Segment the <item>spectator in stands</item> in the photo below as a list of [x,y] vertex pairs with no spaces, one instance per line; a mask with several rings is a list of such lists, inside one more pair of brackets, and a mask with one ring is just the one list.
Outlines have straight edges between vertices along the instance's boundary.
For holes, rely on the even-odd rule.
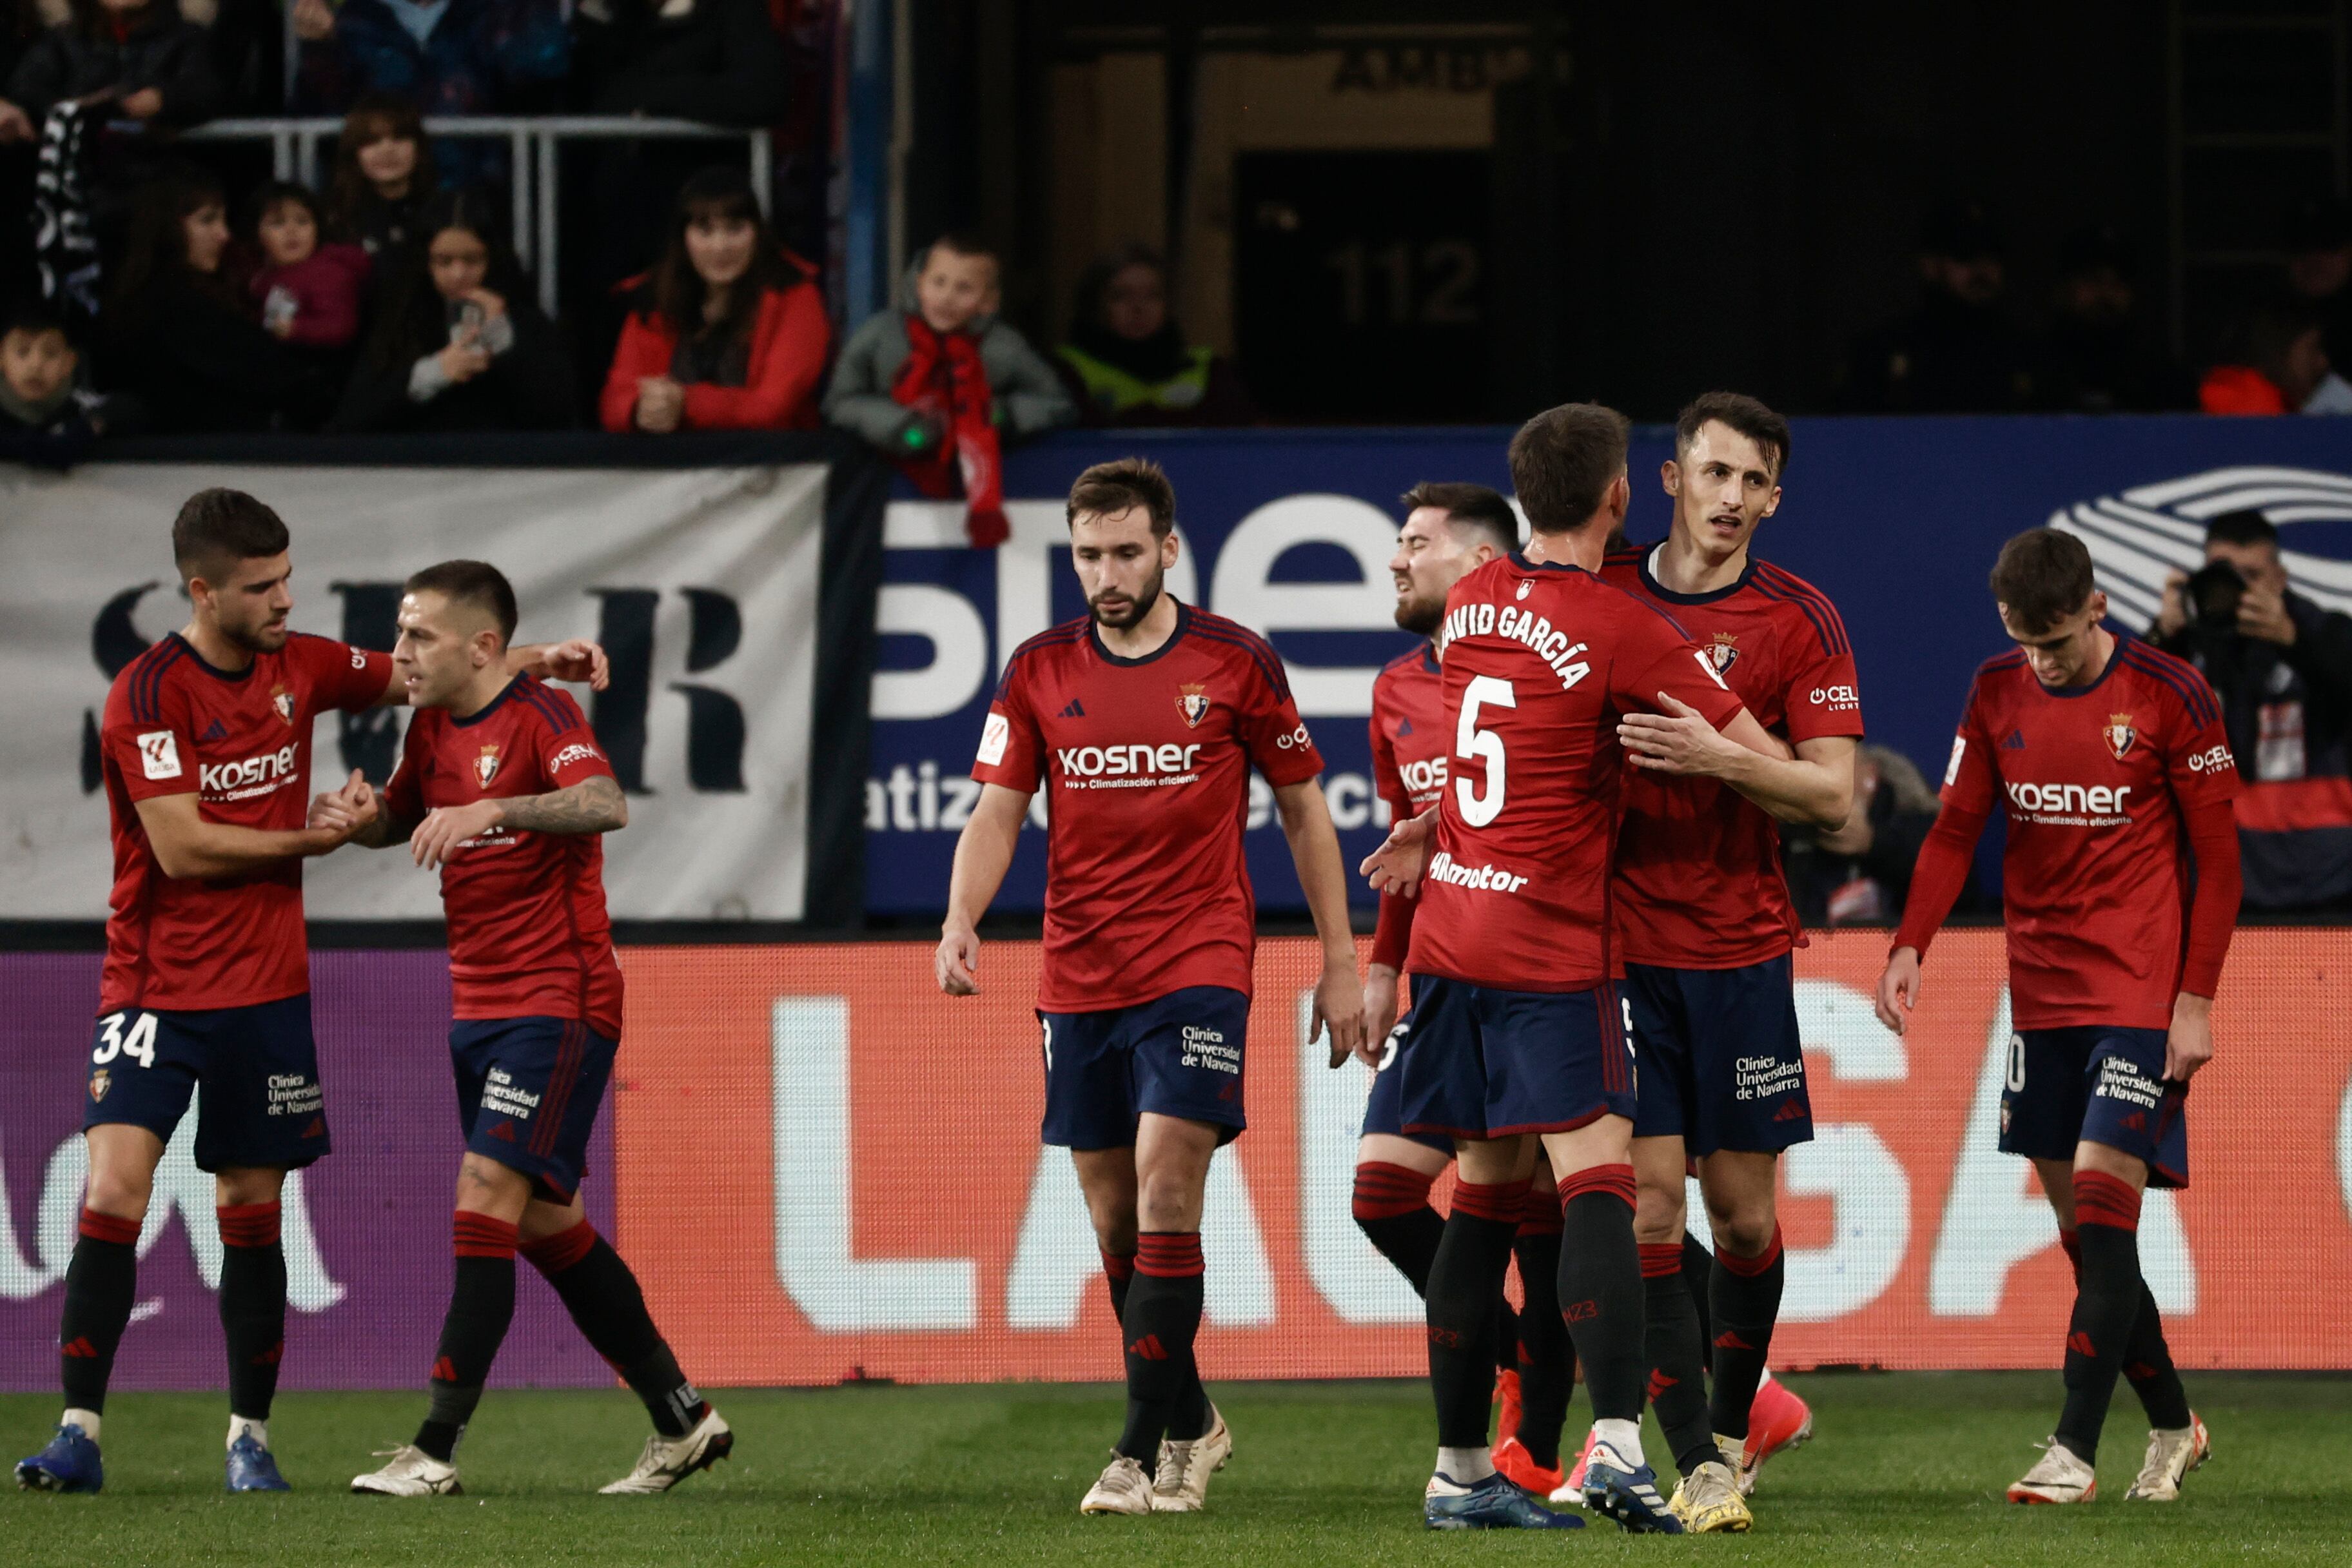
[[334,239],[358,245],[373,261],[378,279],[398,274],[404,252],[413,243],[423,209],[436,189],[435,167],[415,105],[393,94],[369,93],[355,102],[345,117],[327,194],[327,231]]
[[804,429],[818,425],[816,390],[824,367],[831,331],[812,268],[781,247],[769,230],[746,176],[731,168],[710,168],[691,178],[678,197],[664,256],[652,273],[636,283],[635,306],[625,323],[602,396],[601,419],[606,430],[665,434],[685,429]]
[[2222,359],[2207,372],[2199,387],[2200,407],[2216,415],[2352,414],[2352,386],[2333,371],[2325,345],[2323,321],[2310,304],[2289,294],[2259,302],[2226,332]]
[[2352,198],[2330,197],[2307,200],[2290,215],[2284,241],[2287,253],[2286,283],[2290,294],[2308,305],[2320,318],[2324,348],[2332,364],[2352,368]]
[[[1893,924],[1900,918],[1920,847],[1939,812],[1938,797],[1910,759],[1885,746],[1864,743],[1856,752],[1854,807],[1846,824],[1833,832],[1783,828],[1784,870],[1801,920],[1811,926]],[[1958,907],[1973,908],[1976,896],[1971,883]]]
[[136,399],[104,395],[90,389],[83,376],[81,357],[63,317],[37,303],[17,308],[0,328],[0,453],[63,468],[80,459],[98,436],[134,432],[140,421]]
[[[530,112],[548,105],[570,66],[570,38],[559,0],[293,0],[289,22],[300,44],[295,103],[308,112],[345,112],[365,93],[383,93],[402,98],[429,117]],[[436,160],[455,185],[504,179],[504,153],[498,143],[449,142],[436,149]]]
[[2186,374],[2152,351],[2137,310],[2138,297],[2133,255],[2110,226],[2100,226],[2074,236],[2063,249],[2054,316],[2037,346],[2034,387],[2038,405],[2053,411],[2085,413],[2150,411],[2194,406]]
[[786,112],[790,62],[763,0],[582,0],[572,14],[573,59],[571,98],[578,109],[596,114],[675,117],[746,128],[772,124]]
[[491,204],[474,193],[448,193],[434,198],[420,226],[425,242],[412,253],[362,356],[330,428],[343,431],[481,431],[562,428],[575,424],[572,370],[558,332],[532,301],[521,268],[502,239]]
[[2352,906],[2352,616],[2322,608],[2291,588],[2275,527],[2259,509],[2223,513],[2209,521],[2201,571],[2169,574],[2150,634],[2158,645],[2198,666],[2219,695],[2243,791],[2237,804],[2245,902],[2251,908],[2279,910]]
[[1934,213],[1923,229],[1917,262],[1922,289],[1919,301],[1910,315],[1857,339],[1841,375],[1844,403],[1858,411],[1918,413],[2000,412],[2028,406],[2032,384],[2027,353],[2001,307],[2005,275],[2000,237],[1979,205],[1963,203]]
[[[0,93],[5,93],[12,84],[18,67],[45,32],[37,0],[0,0]],[[0,97],[0,147],[31,142],[37,129],[22,106],[5,97]]]
[[900,308],[881,312],[860,326],[844,348],[823,407],[827,420],[855,431],[892,457],[925,495],[952,495],[960,470],[967,503],[967,530],[974,543],[991,548],[1010,535],[1002,510],[1000,437],[1022,437],[1073,422],[1077,410],[1057,374],[1017,331],[999,319],[999,264],[992,250],[973,238],[949,234],[930,245],[904,278]]
[[1100,426],[1229,426],[1253,423],[1255,413],[1230,363],[1204,346],[1190,345],[1170,311],[1170,274],[1160,256],[1145,247],[1129,246],[1095,263],[1080,279],[1069,340],[1055,351],[1076,395],[1084,423]]
[[317,199],[305,186],[271,181],[258,188],[250,201],[255,243],[264,261],[247,285],[265,330],[281,340],[307,350],[332,355],[340,367],[349,362],[337,352],[349,348],[358,335],[370,265],[368,256],[359,246],[344,242],[321,242],[322,221]]
[[143,186],[134,204],[127,249],[100,321],[106,333],[103,382],[138,393],[158,431],[205,432],[310,427],[332,393],[331,384],[308,357],[263,330],[222,268],[230,234],[222,188],[210,174],[189,168]]
[[212,65],[210,39],[203,28],[184,18],[171,0],[73,0],[70,20],[47,31],[18,64],[8,83],[6,98],[34,127],[58,103],[67,100],[107,102],[112,116],[163,126],[182,128],[218,113],[223,95]]

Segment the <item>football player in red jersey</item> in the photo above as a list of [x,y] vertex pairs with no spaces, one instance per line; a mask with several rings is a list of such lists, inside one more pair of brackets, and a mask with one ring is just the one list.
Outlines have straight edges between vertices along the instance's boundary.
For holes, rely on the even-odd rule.
[[2078,1289],[2064,1347],[2064,1409],[2044,1455],[2008,1492],[2016,1503],[2085,1503],[2095,1495],[2095,1451],[2119,1370],[2135,1384],[2153,1427],[2129,1500],[2170,1500],[2210,1450],[2205,1429],[2189,1405],[2137,1257],[2137,1228],[2144,1188],[2188,1184],[2185,1099],[2192,1075],[2213,1055],[2210,1013],[2239,905],[2241,879],[2233,806],[2237,778],[2217,698],[2194,668],[2103,623],[2107,610],[2085,544],[2073,534],[2043,527],[2008,541],[1990,576],[1993,595],[2014,648],[1980,666],[1969,696],[1944,781],[1941,813],[1920,853],[1906,910],[1877,993],[1878,1016],[1899,1034],[1921,994],[1921,957],[1960,889],[1980,830],[1997,805],[2008,813],[2002,882],[2013,1024],[2000,1110],[2000,1149],[2033,1160],[2075,1269]]
[[1380,890],[1421,891],[1407,961],[1414,1004],[1402,1056],[1402,1129],[1453,1135],[1460,1165],[1454,1198],[1425,1297],[1441,1447],[1423,1506],[1431,1528],[1567,1528],[1581,1521],[1541,1508],[1495,1471],[1486,1436],[1484,1329],[1508,1261],[1539,1145],[1555,1171],[1564,1221],[1557,1290],[1598,1419],[1585,1468],[1584,1502],[1630,1530],[1682,1532],[1643,1458],[1638,1432],[1648,1369],[1630,1148],[1636,1101],[1609,887],[1623,768],[1620,716],[1642,710],[1693,715],[1767,755],[1776,745],[1671,616],[1597,577],[1607,539],[1626,510],[1626,421],[1612,409],[1570,404],[1535,416],[1512,439],[1510,469],[1532,532],[1526,549],[1465,575],[1453,588],[1439,634],[1451,752],[1447,788],[1434,809],[1400,826],[1364,867]]
[[[1810,1414],[1792,1393],[1762,1380],[1785,1272],[1774,1204],[1779,1154],[1813,1135],[1793,993],[1792,950],[1801,930],[1780,867],[1778,821],[1838,827],[1853,806],[1854,755],[1863,729],[1853,658],[1837,611],[1815,588],[1752,554],[1754,533],[1777,507],[1790,443],[1787,422],[1752,397],[1711,392],[1683,409],[1662,481],[1675,506],[1665,541],[1609,556],[1602,577],[1671,615],[1705,647],[1726,682],[1785,747],[1781,756],[1759,756],[1691,717],[1628,714],[1623,736],[1631,759],[1612,891],[1623,945],[1628,998],[1644,1070],[1632,1149],[1640,1188],[1636,1227],[1647,1290],[1653,1399],[1684,1478],[1674,1502],[1693,1532],[1743,1531],[1753,1522],[1744,1498],[1768,1453],[1809,1433]],[[1717,1253],[1685,1268],[1685,1167],[1694,1158]]]
[[[1422,1293],[1444,1224],[1429,1201],[1430,1187],[1453,1159],[1453,1139],[1439,1133],[1405,1134],[1400,1131],[1398,993],[1416,900],[1383,894],[1365,985],[1364,1037],[1381,1051],[1362,1123],[1352,1199],[1353,1216],[1368,1238]],[[1573,1359],[1552,1293],[1559,1239],[1559,1208],[1546,1169],[1538,1170],[1514,1249],[1528,1310],[1515,1315],[1507,1298],[1498,1297],[1492,1342],[1500,1408],[1493,1462],[1517,1484],[1547,1494],[1562,1484],[1558,1447],[1572,1383]],[[1483,484],[1434,482],[1417,485],[1401,499],[1407,513],[1391,562],[1397,626],[1428,638],[1437,631],[1449,589],[1462,575],[1517,548],[1519,522],[1506,497]],[[1374,787],[1392,820],[1408,818],[1435,803],[1444,787],[1452,740],[1444,722],[1443,685],[1433,645],[1424,643],[1388,664],[1374,679],[1370,730]]]
[[1250,769],[1266,776],[1324,951],[1309,1037],[1329,1031],[1334,1063],[1361,1047],[1362,1006],[1338,838],[1317,781],[1323,763],[1291,700],[1282,661],[1256,634],[1167,595],[1162,575],[1177,560],[1173,489],[1155,464],[1126,458],[1081,473],[1067,502],[1073,561],[1089,614],[1032,638],[1010,656],[982,732],[974,771],[984,790],[959,841],[936,972],[942,991],[961,996],[980,989],[978,921],[1002,883],[1033,793],[1048,786],[1048,886],[1039,1006],[1046,1087],[1043,1142],[1070,1148],[1098,1239],[1125,1348],[1129,1414],[1111,1461],[1080,1504],[1085,1513],[1196,1510],[1232,1447],[1229,1432],[1202,1388],[1192,1348],[1203,1301],[1199,1226],[1211,1156],[1244,1128],[1244,1059],[1255,929],[1243,840]]
[[[467,1150],[459,1167],[454,1222],[455,1285],[431,1371],[431,1407],[414,1441],[352,1482],[353,1491],[405,1497],[461,1491],[454,1454],[512,1317],[518,1249],[544,1275],[585,1337],[645,1404],[656,1428],[631,1474],[602,1489],[606,1493],[658,1493],[730,1453],[730,1426],[697,1393],[650,1317],[635,1274],[587,1220],[580,1193],[588,1143],[619,1045],[624,992],[603,889],[601,835],[626,826],[626,799],[579,707],[569,696],[507,667],[518,606],[509,581],[490,564],[457,560],[421,570],[405,583],[394,662],[416,714],[404,737],[401,762],[383,795],[360,803],[354,838],[374,848],[407,843],[418,867],[439,868],[448,931],[454,1017],[450,1045]],[[341,792],[316,800],[312,820],[338,826],[351,817]]]
[[[173,522],[173,555],[193,608],[187,626],[153,643],[115,678],[99,735],[112,832],[114,871],[101,991],[83,1115],[89,1173],[63,1306],[60,1345],[66,1411],[49,1445],[15,1468],[20,1487],[89,1492],[101,1488],[100,1417],[112,1362],[135,1300],[135,1248],[163,1149],[201,1087],[194,1162],[215,1175],[223,1257],[218,1299],[228,1354],[230,1413],[226,1475],[229,1490],[284,1490],[266,1430],[283,1342],[287,1272],[278,1237],[283,1176],[327,1153],[330,1145],[310,1022],[300,861],[339,847],[352,828],[306,826],[310,738],[317,715],[406,700],[387,656],[290,630],[289,534],[274,510],[242,491],[214,488],[191,496]],[[591,643],[513,650],[516,663],[603,683],[604,655]],[[346,791],[367,792],[356,772]]]

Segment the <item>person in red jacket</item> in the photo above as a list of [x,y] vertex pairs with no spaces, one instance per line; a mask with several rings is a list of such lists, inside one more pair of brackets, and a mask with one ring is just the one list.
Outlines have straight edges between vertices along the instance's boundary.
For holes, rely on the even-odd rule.
[[310,350],[336,351],[350,348],[359,334],[362,299],[372,268],[368,253],[357,244],[321,241],[322,217],[317,199],[303,186],[280,181],[263,184],[250,202],[254,236],[264,262],[247,286],[265,329],[281,340]]
[[689,429],[809,429],[819,425],[816,389],[826,362],[830,330],[812,268],[776,242],[741,172],[713,167],[692,176],[681,191],[664,258],[650,273],[634,282],[637,298],[621,334],[601,400],[601,422],[608,431],[663,434]]

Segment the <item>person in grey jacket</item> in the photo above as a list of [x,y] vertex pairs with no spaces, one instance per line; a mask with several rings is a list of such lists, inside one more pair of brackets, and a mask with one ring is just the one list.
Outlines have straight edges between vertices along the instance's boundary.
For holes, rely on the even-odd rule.
[[952,234],[934,242],[905,276],[899,306],[866,321],[843,347],[823,407],[827,420],[858,434],[895,459],[924,494],[950,496],[960,476],[967,504],[968,531],[974,543],[990,548],[1004,539],[999,439],[1024,437],[1075,422],[1077,409],[1058,375],[1018,331],[998,319],[998,260],[982,244]]

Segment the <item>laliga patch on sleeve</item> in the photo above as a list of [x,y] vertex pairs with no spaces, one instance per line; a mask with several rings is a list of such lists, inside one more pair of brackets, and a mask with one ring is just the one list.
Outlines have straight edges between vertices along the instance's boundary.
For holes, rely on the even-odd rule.
[[1706,678],[1721,689],[1728,689],[1706,650],[1693,649],[1693,657]]
[[1956,735],[1954,745],[1949,759],[1943,782],[1947,787],[1956,784],[1961,766],[1966,746],[1965,735]]
[[170,730],[140,733],[137,737],[144,777],[150,780],[178,778],[184,773],[178,755],[175,734]]
[[977,761],[981,765],[999,765],[1003,760],[1010,735],[1009,721],[1002,713],[992,711],[986,719],[977,754]]

